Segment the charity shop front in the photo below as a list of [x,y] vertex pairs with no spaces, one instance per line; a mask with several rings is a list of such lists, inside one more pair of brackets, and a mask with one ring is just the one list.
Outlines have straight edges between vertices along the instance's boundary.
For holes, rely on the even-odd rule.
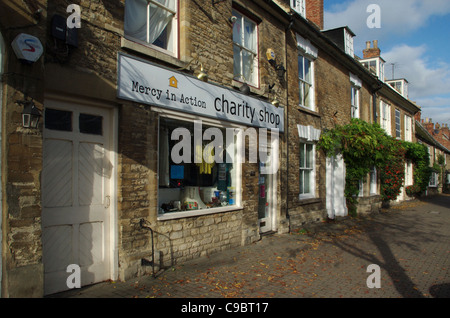
[[275,106],[264,100],[248,96],[239,91],[203,81],[197,78],[127,54],[118,54],[118,84],[117,96],[123,104],[119,113],[119,151],[118,224],[120,229],[119,252],[119,263],[125,277],[137,273],[154,271],[183,261],[256,241],[262,233],[278,230],[280,221],[279,169],[280,165],[280,137],[284,132],[284,108]]

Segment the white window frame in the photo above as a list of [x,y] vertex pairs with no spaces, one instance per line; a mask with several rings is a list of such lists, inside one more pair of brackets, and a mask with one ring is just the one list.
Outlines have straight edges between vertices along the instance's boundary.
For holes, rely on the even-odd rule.
[[[371,58],[362,60],[361,63],[372,73],[377,76],[380,80],[384,82],[384,66],[385,64],[381,58],[377,57],[375,58]],[[373,71],[370,67],[370,65],[371,63],[374,64],[375,68]]]
[[[178,29],[178,12],[179,0],[175,0],[175,9],[169,8],[157,1],[151,0],[147,0],[147,17],[146,21],[147,29],[147,37],[146,41],[137,38],[127,33],[124,25],[124,32],[125,38],[152,48],[177,58],[178,54],[178,44],[179,40]],[[149,19],[150,13],[150,9],[152,4],[163,10],[167,11],[173,15],[172,25],[171,30],[171,42],[172,48],[171,50],[163,48],[157,45],[153,44],[149,42],[150,32],[151,34]],[[125,12],[126,10],[126,4],[130,2],[136,0],[125,0]],[[124,21],[126,18],[126,13],[125,15]]]
[[429,183],[429,187],[436,187],[438,186],[438,182],[439,176],[437,172],[433,171],[432,170]]
[[345,35],[345,52],[349,55],[353,57],[354,57],[354,39],[351,33],[346,29],[344,29]]
[[400,110],[396,108],[395,111],[395,135],[396,139],[401,139],[401,114]]
[[370,172],[370,189],[369,191],[371,195],[376,195],[378,190],[377,189],[377,172],[376,167],[372,167],[371,171]]
[[405,129],[405,141],[412,142],[412,119],[410,116],[406,115],[404,117],[405,125],[404,123]]
[[405,163],[405,186],[409,186],[413,185],[414,181],[413,180],[413,163],[409,160],[408,159]]
[[[316,110],[315,105],[315,91],[314,80],[315,76],[314,75],[315,69],[314,60],[303,54],[299,53],[298,58],[303,60],[302,65],[302,74],[300,74],[300,69],[298,74],[299,86],[299,106],[306,108],[310,110],[315,111]],[[306,76],[305,71],[305,61],[309,62],[310,82],[305,79]],[[308,97],[307,103],[305,97],[305,92],[307,86],[309,90],[307,99]],[[300,66],[298,62],[298,70]]]
[[[304,140],[301,140],[299,149],[303,147],[303,153],[305,154],[305,158],[302,159],[306,164],[306,159],[307,151],[306,149],[307,145],[312,146],[310,154],[311,156],[309,159],[310,163],[310,167],[305,167],[307,166],[302,167],[301,162],[302,162],[301,153],[302,155],[301,149],[299,155],[299,199],[302,200],[302,199],[315,198],[315,186],[316,180],[315,182],[316,170],[316,147],[315,143],[308,142]],[[300,184],[304,184],[304,180],[305,172],[307,172],[310,174],[309,185],[309,192],[305,192],[300,189],[305,188]]]
[[389,136],[392,136],[391,119],[391,106],[383,101],[381,101],[380,104],[380,125],[386,132]]
[[[254,45],[255,49],[248,48],[241,44],[236,42],[235,42],[233,38],[233,65],[234,79],[238,81],[247,83],[255,87],[259,87],[259,67],[258,63],[259,57],[258,50],[259,52],[258,35],[258,23],[242,13],[234,9],[232,11],[232,15],[240,19],[241,31],[241,42],[243,43],[245,28],[244,29],[245,22],[250,23],[254,25],[254,38],[255,42]],[[243,53],[245,52],[253,56],[251,70],[251,78],[245,78],[244,74],[244,62]],[[239,51],[239,59],[240,63],[239,68],[239,74],[236,74],[236,70],[234,70],[236,59],[235,52],[234,48],[236,47]],[[234,28],[238,25],[235,21],[233,28],[233,34],[234,32]]]
[[360,91],[359,87],[355,86],[356,85],[351,85],[351,118],[360,118]]
[[290,5],[291,9],[298,13],[298,14],[304,18],[306,18],[306,7],[305,0],[290,0]]

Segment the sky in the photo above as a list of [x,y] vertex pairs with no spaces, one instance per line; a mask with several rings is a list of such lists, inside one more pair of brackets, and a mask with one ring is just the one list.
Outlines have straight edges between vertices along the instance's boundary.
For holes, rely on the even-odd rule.
[[[441,124],[445,123],[450,126],[450,0],[324,0],[325,11],[324,16],[325,30],[347,25],[356,35],[354,42],[355,54],[361,57],[367,41],[378,40],[378,46],[381,50],[381,57],[386,61],[385,70],[386,79],[392,79],[394,69],[394,78],[405,78],[409,83],[409,98],[421,107],[422,118],[432,118],[433,122]],[[378,5],[379,11],[379,27],[368,27],[373,26],[374,18],[375,11],[366,9],[372,4]]]

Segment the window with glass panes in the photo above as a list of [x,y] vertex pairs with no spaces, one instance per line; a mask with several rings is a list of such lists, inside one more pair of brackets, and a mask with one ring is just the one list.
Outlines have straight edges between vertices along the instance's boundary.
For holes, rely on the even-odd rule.
[[299,104],[304,107],[312,109],[313,107],[312,103],[313,83],[313,62],[304,56],[299,54],[298,59],[298,63],[299,85]]
[[315,148],[314,144],[306,143],[300,143],[300,165],[299,172],[300,192],[300,196],[311,195],[311,197],[314,193],[314,148]]
[[232,13],[237,19],[233,26],[233,40],[234,62],[234,79],[245,82],[257,86],[258,82],[258,71],[257,28],[257,24],[245,16],[233,9]]
[[177,14],[178,0],[125,0],[125,7],[124,32],[126,37],[144,44],[148,44],[156,48],[165,50],[173,55],[177,54],[177,43],[178,35]]
[[359,118],[359,88],[353,85],[351,87],[351,117],[354,118]]
[[396,138],[401,138],[401,124],[400,111],[397,109],[395,109],[395,120],[396,134]]

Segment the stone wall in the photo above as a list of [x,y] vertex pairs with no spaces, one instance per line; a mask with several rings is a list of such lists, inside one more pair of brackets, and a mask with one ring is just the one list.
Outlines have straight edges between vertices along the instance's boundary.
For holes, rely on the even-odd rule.
[[2,296],[11,297],[36,296],[42,294],[43,270],[41,262],[42,253],[41,236],[41,200],[40,175],[42,164],[42,129],[22,128],[22,116],[23,106],[16,101],[32,100],[38,109],[43,110],[44,92],[43,86],[44,80],[44,56],[32,64],[25,64],[18,60],[10,44],[19,33],[28,33],[43,40],[47,31],[45,22],[46,12],[36,13],[36,9],[47,6],[47,1],[40,0],[33,3],[23,2],[14,5],[8,2],[0,4],[0,27],[5,43],[5,61],[3,78],[1,84],[3,85],[2,116],[1,133],[4,146],[2,145],[2,213],[2,244]]

